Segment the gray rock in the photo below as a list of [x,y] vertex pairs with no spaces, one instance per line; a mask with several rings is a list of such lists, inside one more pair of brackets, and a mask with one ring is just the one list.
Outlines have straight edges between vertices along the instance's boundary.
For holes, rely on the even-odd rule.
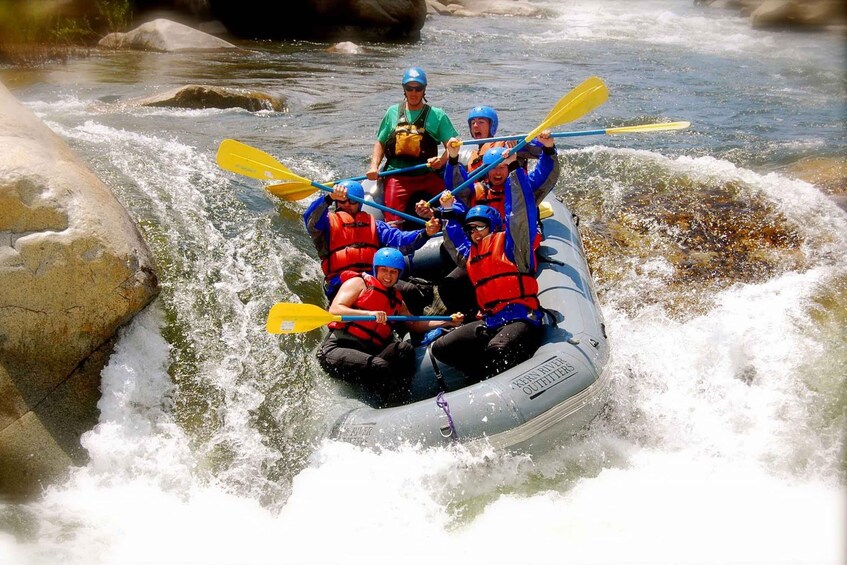
[[103,48],[143,50],[165,52],[214,50],[237,49],[235,45],[211,35],[182,24],[165,19],[160,18],[143,24],[137,28],[125,33],[111,33],[99,41],[98,46]]

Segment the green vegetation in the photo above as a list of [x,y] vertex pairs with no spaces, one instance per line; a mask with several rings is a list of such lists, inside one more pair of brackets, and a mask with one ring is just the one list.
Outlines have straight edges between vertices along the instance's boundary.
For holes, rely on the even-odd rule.
[[62,2],[47,0],[36,2],[24,0],[0,0],[0,65],[23,66],[36,66],[50,61],[65,60],[69,57],[84,55],[105,33],[128,30],[132,17],[132,5],[130,0],[94,0],[90,2]]

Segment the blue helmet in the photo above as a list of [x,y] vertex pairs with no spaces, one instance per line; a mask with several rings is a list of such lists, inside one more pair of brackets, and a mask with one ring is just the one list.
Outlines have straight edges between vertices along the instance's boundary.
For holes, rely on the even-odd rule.
[[420,83],[424,88],[427,84],[427,78],[425,73],[422,68],[416,67],[412,67],[405,70],[402,80],[402,85],[405,85],[411,82],[416,82]]
[[397,269],[400,271],[400,275],[402,275],[405,268],[405,259],[403,255],[397,248],[385,247],[378,250],[373,257],[373,271],[375,276],[376,274],[377,267],[387,267]]
[[502,147],[492,147],[487,150],[483,155],[483,166],[487,166],[493,163],[498,162],[503,162],[502,155],[506,148]]
[[343,180],[337,184],[346,187],[348,196],[352,196],[354,200],[359,201],[364,200],[364,191],[363,187],[359,182],[352,180]]
[[502,222],[501,216],[497,210],[487,205],[476,205],[469,209],[465,217],[464,223],[467,223],[471,221],[481,221],[487,223],[492,232],[500,230]]
[[489,120],[490,124],[490,136],[495,136],[498,125],[498,117],[496,111],[492,108],[488,106],[476,106],[469,111],[467,118],[469,127],[472,119],[477,118],[484,118]]

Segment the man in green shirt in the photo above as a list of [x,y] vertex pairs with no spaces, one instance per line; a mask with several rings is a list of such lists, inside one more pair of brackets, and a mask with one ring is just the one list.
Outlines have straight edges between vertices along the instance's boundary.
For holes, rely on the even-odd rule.
[[[411,67],[404,72],[402,82],[405,100],[388,108],[379,127],[377,140],[374,144],[371,162],[367,175],[369,180],[376,180],[383,157],[386,159],[384,170],[405,168],[425,163],[429,163],[429,170],[385,177],[383,188],[384,202],[387,207],[412,214],[417,199],[428,199],[444,191],[443,179],[434,170],[440,169],[446,163],[447,151],[439,155],[440,148],[452,137],[458,137],[458,133],[443,109],[427,105],[425,97],[427,78],[423,70],[417,67]],[[399,221],[399,217],[390,213],[385,213],[386,222]]]

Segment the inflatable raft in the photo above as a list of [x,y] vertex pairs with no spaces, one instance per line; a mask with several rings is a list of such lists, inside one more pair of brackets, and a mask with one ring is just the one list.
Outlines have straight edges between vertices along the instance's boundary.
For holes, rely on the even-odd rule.
[[[363,403],[333,419],[328,430],[328,437],[370,448],[390,448],[404,445],[445,446],[457,441],[469,444],[487,442],[496,448],[539,451],[578,432],[600,413],[607,401],[609,393],[608,359],[609,348],[603,319],[577,227],[577,219],[566,206],[551,195],[545,202],[546,218],[542,220],[544,238],[539,251],[539,296],[542,307],[546,310],[542,344],[532,358],[494,377],[467,385],[464,376],[456,370],[435,360],[424,345],[417,348],[417,371],[412,384],[412,403],[400,406],[376,408]],[[442,270],[446,255],[439,238],[433,238],[411,258],[411,275],[426,278]]]

